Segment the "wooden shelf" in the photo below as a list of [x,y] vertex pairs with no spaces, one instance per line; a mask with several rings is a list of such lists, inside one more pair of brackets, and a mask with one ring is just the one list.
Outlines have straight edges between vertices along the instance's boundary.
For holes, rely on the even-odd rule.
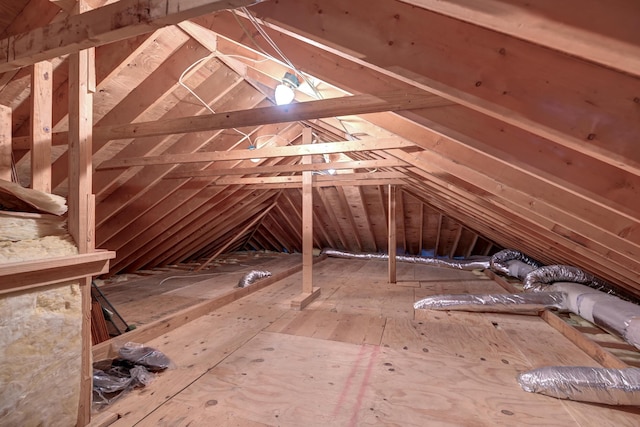
[[25,290],[80,278],[102,274],[108,272],[109,260],[115,258],[115,252],[102,250],[91,253],[29,261],[10,263],[0,265],[0,294]]

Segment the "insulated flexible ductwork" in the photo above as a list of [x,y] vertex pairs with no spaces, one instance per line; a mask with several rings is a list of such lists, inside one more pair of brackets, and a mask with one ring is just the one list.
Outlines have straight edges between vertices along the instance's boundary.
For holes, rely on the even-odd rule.
[[520,385],[525,391],[538,393],[558,398],[612,405],[640,405],[640,369],[636,368],[618,369],[611,369],[587,367],[571,367],[553,366],[535,369],[519,374],[517,379]]
[[611,289],[609,288],[601,281],[594,276],[576,267],[564,265],[548,265],[536,269],[527,274],[523,281],[523,286],[525,290],[532,291],[537,291],[544,290],[549,285],[555,282],[570,282],[583,284],[595,289],[606,292],[611,293]]
[[250,285],[263,278],[270,277],[272,274],[268,271],[256,270],[252,270],[244,275],[239,281],[236,287],[242,288],[246,287]]
[[469,311],[480,312],[535,312],[544,310],[546,308],[554,308],[561,309],[565,307],[564,299],[565,295],[561,292],[539,292],[537,293],[507,294],[481,295],[477,294],[442,295],[433,296],[422,299],[414,304],[414,309],[451,310]]
[[[448,259],[398,255],[395,260],[399,262],[417,263],[435,266],[466,270],[483,269],[489,268],[490,261],[490,257],[481,257],[463,260],[446,260]],[[341,258],[370,260],[371,259],[388,260],[388,254],[378,253],[356,253],[345,251],[341,251],[333,249],[325,249],[321,252],[328,256]]]
[[618,335],[630,344],[640,349],[640,306],[635,304],[577,283],[559,282],[547,287],[547,291],[561,292],[566,295],[566,305],[568,310],[601,327]]
[[490,260],[490,266],[491,270],[518,278],[522,280],[529,272],[544,265],[536,260],[531,258],[519,251],[512,249],[504,249],[493,255]]

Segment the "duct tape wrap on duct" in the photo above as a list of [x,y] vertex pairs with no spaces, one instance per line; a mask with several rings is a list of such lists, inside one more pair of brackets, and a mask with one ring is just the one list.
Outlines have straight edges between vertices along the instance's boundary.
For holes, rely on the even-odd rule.
[[[442,267],[466,270],[485,269],[489,268],[490,257],[482,257],[459,260],[451,260],[438,258],[428,257],[409,256],[397,255],[396,262],[416,263]],[[333,257],[353,259],[372,260],[370,259],[389,260],[388,254],[378,253],[356,253],[331,249],[323,249],[322,254]]]
[[539,293],[507,294],[473,294],[441,295],[428,297],[414,303],[414,309],[450,310],[484,312],[534,312],[541,311],[547,308],[556,308],[560,309],[564,308],[564,294],[561,292],[541,292]]
[[535,369],[519,374],[517,379],[519,384],[525,391],[543,394],[549,396],[564,399],[613,405],[640,405],[640,368],[611,369],[588,367],[570,367],[552,366]]
[[238,282],[237,287],[242,288],[246,287],[251,285],[257,281],[263,278],[269,277],[273,274],[271,272],[262,270],[252,270],[244,275]]
[[[521,252],[513,249],[504,249],[493,255],[490,259],[490,266],[491,270],[522,279],[527,272],[542,267],[542,263],[534,259],[529,257]],[[514,272],[512,267],[510,270],[510,265],[515,265],[509,261],[519,261],[531,267],[530,269],[520,268]]]

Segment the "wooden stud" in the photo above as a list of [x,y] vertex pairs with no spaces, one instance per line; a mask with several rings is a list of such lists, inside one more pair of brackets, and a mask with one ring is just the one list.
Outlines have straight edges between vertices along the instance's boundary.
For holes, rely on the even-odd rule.
[[452,243],[451,248],[449,254],[449,259],[453,259],[455,255],[457,249],[462,235],[463,227],[461,224],[456,224],[458,225],[455,236],[454,240]]
[[420,216],[419,225],[419,235],[418,250],[417,254],[421,256],[423,245],[424,223],[424,204],[420,199],[419,201],[420,205],[420,209],[419,218]]
[[30,126],[31,172],[31,188],[48,193],[51,193],[51,157],[52,135],[52,103],[53,81],[53,70],[52,63],[48,61],[33,64],[31,72],[31,92],[30,103],[31,107]]
[[0,179],[8,181],[12,181],[12,172],[12,130],[11,126],[12,122],[12,112],[11,108],[0,104]]
[[[69,167],[68,228],[77,245],[80,254],[90,253],[94,251],[94,224],[95,218],[92,194],[92,151],[93,89],[91,85],[91,77],[95,68],[94,56],[87,49],[70,55],[69,63]],[[77,426],[84,426],[90,422],[91,416],[92,377],[90,312],[91,306],[91,276],[80,279],[80,286],[82,302],[82,345],[80,399],[78,410]],[[89,7],[81,0],[75,9],[75,13],[83,14]]]
[[388,277],[389,283],[397,283],[396,270],[396,248],[397,244],[396,233],[396,201],[397,189],[395,185],[389,185],[388,204],[388,259]]
[[[312,270],[313,260],[313,197],[312,184],[313,176],[311,171],[303,171],[302,195],[302,236],[303,258],[303,275],[302,292],[310,295],[313,291],[313,274]],[[303,144],[312,144],[311,128],[305,128],[303,131]],[[311,156],[304,156],[302,160],[302,164],[310,164],[312,161]]]
[[436,240],[434,248],[434,257],[438,257],[438,248],[440,243],[441,237],[443,218],[443,216],[442,212],[439,212],[438,219],[437,229]]
[[469,258],[472,254],[477,242],[479,237],[477,233],[473,233],[473,236],[471,241],[469,244],[464,256],[465,258]]

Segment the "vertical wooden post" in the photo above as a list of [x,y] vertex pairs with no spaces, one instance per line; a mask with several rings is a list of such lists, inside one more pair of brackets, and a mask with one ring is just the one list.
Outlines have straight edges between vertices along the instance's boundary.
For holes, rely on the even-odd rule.
[[52,134],[51,130],[52,122],[52,89],[53,71],[51,62],[44,61],[33,64],[31,76],[31,115],[30,128],[31,162],[31,188],[48,193],[51,193],[51,148]]
[[[313,289],[312,274],[312,268],[313,262],[312,258],[313,246],[313,199],[312,176],[312,171],[302,171],[302,238],[303,260],[303,293],[311,293]],[[311,128],[303,128],[303,143],[307,144],[311,143]],[[303,156],[302,160],[302,164],[311,164],[311,156]]]
[[[303,268],[302,273],[303,279],[301,296],[292,300],[291,304],[292,308],[301,310],[320,294],[320,288],[314,288],[312,279],[313,275],[312,271],[313,263],[313,180],[312,171],[302,171],[302,246]],[[311,128],[304,128],[302,136],[304,144],[312,144]],[[302,156],[302,164],[311,164],[311,156]]]
[[396,239],[396,196],[397,190],[395,185],[389,185],[389,189],[388,208],[389,212],[388,219],[388,256],[389,254],[388,263],[388,271],[389,283],[397,283],[396,270],[396,248],[397,244]]
[[12,118],[12,111],[10,107],[0,105],[0,179],[8,181],[11,181],[12,132],[11,122]]
[[[95,90],[95,72],[94,49],[88,49],[69,55],[69,165],[68,228],[81,253],[93,252],[95,248],[95,199],[92,193],[92,158],[93,94]],[[77,426],[85,426],[91,421],[92,373],[90,320],[91,298],[91,276],[79,280],[82,300],[82,343],[80,397],[78,411]],[[89,9],[85,1],[79,0],[73,13],[82,13]]]

